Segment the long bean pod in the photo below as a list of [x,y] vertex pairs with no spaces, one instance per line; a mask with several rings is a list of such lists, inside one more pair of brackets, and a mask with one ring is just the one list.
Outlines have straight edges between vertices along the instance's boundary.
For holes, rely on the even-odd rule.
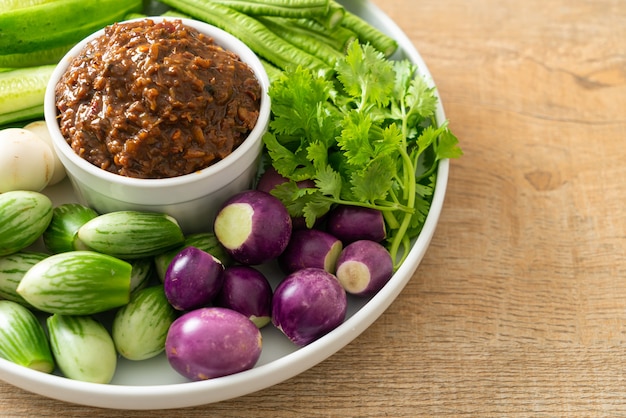
[[267,73],[270,81],[271,82],[276,79],[282,74],[282,70],[276,67],[276,66],[264,59],[261,59],[261,62]]
[[347,12],[341,21],[341,25],[346,28],[351,30],[357,34],[361,43],[368,43],[381,52],[387,57],[389,57],[398,49],[398,44],[396,40],[381,31],[354,13]]
[[330,8],[329,0],[235,0],[211,0],[215,3],[221,4],[248,15],[259,16],[303,17],[324,16],[329,12]]
[[347,47],[352,41],[357,40],[357,35],[352,31],[339,25],[333,28],[328,28],[315,19],[293,19],[277,17],[267,17],[266,20],[270,20],[282,26],[287,30],[301,32],[305,35],[313,39],[326,43],[333,48],[345,53]]
[[329,9],[325,16],[317,17],[312,18],[329,29],[334,29],[339,27],[341,21],[346,13],[345,7],[334,1],[329,1]]
[[334,67],[336,60],[340,58],[343,54],[340,49],[334,48],[327,43],[317,38],[310,33],[304,30],[300,30],[296,25],[282,25],[278,22],[272,19],[262,17],[258,17],[259,21],[276,34],[297,47],[317,57],[327,63],[330,67]]
[[274,33],[256,19],[247,15],[225,6],[208,0],[162,0],[162,2],[192,17],[206,22],[234,34],[245,43],[256,53],[279,68],[283,69],[293,65],[301,65],[312,69],[330,71],[329,65],[316,57],[297,48]]

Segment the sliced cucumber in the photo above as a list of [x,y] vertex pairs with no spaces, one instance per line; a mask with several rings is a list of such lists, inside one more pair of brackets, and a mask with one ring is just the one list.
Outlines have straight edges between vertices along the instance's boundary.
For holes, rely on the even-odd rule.
[[0,50],[3,54],[24,53],[52,48],[78,41],[109,24],[122,20],[128,13],[141,11],[142,5],[142,0],[106,0],[94,1],[72,0],[46,2],[29,7],[0,11],[0,27],[2,31],[0,38]]
[[0,10],[4,11],[8,11],[26,8],[35,6],[47,3],[57,2],[60,0],[0,0]]
[[24,53],[0,54],[0,67],[11,68],[15,68],[34,67],[51,64],[57,64],[62,58],[76,43],[71,43],[71,44],[50,48],[44,50]]
[[39,118],[43,117],[43,106],[46,87],[56,65],[42,65],[42,66],[23,68],[0,72],[0,126],[18,121]]

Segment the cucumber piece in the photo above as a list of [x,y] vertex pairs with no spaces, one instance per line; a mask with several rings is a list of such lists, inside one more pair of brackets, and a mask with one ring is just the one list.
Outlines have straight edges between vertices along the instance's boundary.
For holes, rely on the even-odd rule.
[[112,324],[112,336],[118,353],[129,360],[142,360],[154,357],[165,350],[165,342],[170,325],[177,317],[177,311],[168,303],[162,284],[142,289],[132,296],[130,302],[117,311]]
[[88,248],[123,259],[133,259],[151,257],[178,246],[184,242],[184,235],[177,221],[167,214],[151,212],[125,211],[117,211],[101,215],[84,224],[78,231],[78,237]]
[[51,48],[40,51],[36,51],[24,53],[0,54],[0,67],[9,68],[17,68],[34,67],[52,64],[57,64],[63,57],[76,43],[71,43],[69,44]]
[[0,0],[0,10],[5,11],[13,10],[30,7],[42,4],[54,2],[60,0]]
[[77,203],[66,203],[58,206],[53,209],[52,219],[42,236],[45,247],[52,253],[58,253],[77,250],[84,250],[88,248],[78,239],[77,234],[80,227],[92,219],[97,217],[98,213],[91,208]]
[[28,270],[17,287],[17,292],[30,304],[41,311],[69,315],[89,315],[109,310],[127,304],[130,298],[131,264],[127,262],[108,255],[90,251],[73,251],[52,255],[41,261]]
[[11,191],[0,194],[0,256],[11,254],[19,251],[33,244],[43,233],[48,226],[51,220],[53,211],[53,206],[51,200],[45,195],[38,192],[17,190],[19,191]]
[[55,364],[44,328],[33,313],[21,304],[3,299],[0,303],[0,357],[23,366],[46,373],[54,371]]
[[14,122],[44,117],[43,106],[46,87],[56,65],[43,65],[41,66],[15,69],[0,72],[0,126]]
[[233,260],[220,243],[213,232],[201,232],[188,235],[182,245],[157,255],[154,259],[157,274],[160,280],[163,281],[168,267],[175,255],[185,248],[193,246],[210,254],[221,261],[224,266],[227,267],[233,264]]
[[78,42],[88,35],[108,25],[121,20],[129,13],[141,11],[143,0],[105,0],[95,1],[73,0],[64,0],[48,2],[29,7],[0,11],[0,50],[3,54],[24,53],[46,49]]
[[28,270],[36,264],[50,255],[40,252],[20,251],[18,252],[0,257],[0,298],[16,302],[29,308],[33,308],[22,296],[17,293],[17,287]]
[[60,370],[67,378],[94,383],[109,383],[113,377],[117,364],[117,355],[111,335],[101,323],[89,316],[76,316],[55,314],[48,317],[46,321],[50,337],[50,344],[53,355]]

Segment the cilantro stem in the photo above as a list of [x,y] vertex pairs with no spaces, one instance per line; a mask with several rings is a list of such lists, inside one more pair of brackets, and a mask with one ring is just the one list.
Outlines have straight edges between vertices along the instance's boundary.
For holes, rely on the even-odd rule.
[[397,196],[396,195],[395,191],[392,189],[391,188],[388,195],[391,201],[397,204],[401,204]]
[[[410,245],[407,247],[406,241],[408,238],[406,234],[411,222],[415,206],[416,190],[415,165],[408,152],[408,146],[407,142],[408,132],[408,117],[405,100],[401,100],[399,104],[402,116],[401,121],[402,143],[399,149],[399,153],[403,161],[403,184],[402,182],[403,198],[407,201],[406,205],[413,211],[405,213],[403,218],[391,242],[389,251],[394,263],[394,269],[397,269],[407,257]],[[403,250],[399,260],[397,260],[399,248],[403,243]]]
[[[397,260],[398,252],[400,245],[404,239],[413,215],[413,211],[404,214],[402,221],[391,243],[390,250],[390,254],[394,263],[394,268],[397,269],[402,263],[408,255],[408,251],[406,249],[402,253],[400,260]],[[406,190],[407,200],[406,206],[412,209],[415,207],[415,197],[416,191],[415,180],[411,181],[407,181],[404,185]],[[404,169],[405,172],[414,173],[414,168],[413,163],[406,150],[406,148],[401,148],[400,153],[405,165]]]
[[401,203],[385,201],[380,201],[376,203],[365,202],[353,200],[347,200],[339,199],[331,197],[325,195],[321,195],[317,198],[321,201],[324,201],[332,203],[376,209],[384,213],[387,212],[391,212],[399,210],[412,216],[414,209],[406,205],[401,204]]
[[383,211],[383,216],[389,227],[394,230],[398,228],[400,224],[394,215],[395,214],[391,211]]

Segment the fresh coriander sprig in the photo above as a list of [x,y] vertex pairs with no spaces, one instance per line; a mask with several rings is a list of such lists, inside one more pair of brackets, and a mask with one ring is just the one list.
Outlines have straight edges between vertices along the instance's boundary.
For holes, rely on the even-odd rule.
[[[434,91],[418,73],[415,65],[407,60],[391,61],[371,46],[352,42],[345,57],[335,65],[336,79],[330,79],[302,67],[288,69],[271,86],[269,94],[272,100],[273,119],[264,140],[271,163],[277,172],[290,180],[274,189],[272,193],[283,201],[293,216],[304,216],[309,228],[335,204],[345,204],[373,208],[382,211],[387,225],[388,237],[386,243],[397,269],[409,253],[412,238],[421,232],[432,199],[438,163],[441,159],[461,156],[457,141],[445,122],[437,126],[435,117],[437,97]],[[300,189],[295,182],[311,178],[317,187]]]

